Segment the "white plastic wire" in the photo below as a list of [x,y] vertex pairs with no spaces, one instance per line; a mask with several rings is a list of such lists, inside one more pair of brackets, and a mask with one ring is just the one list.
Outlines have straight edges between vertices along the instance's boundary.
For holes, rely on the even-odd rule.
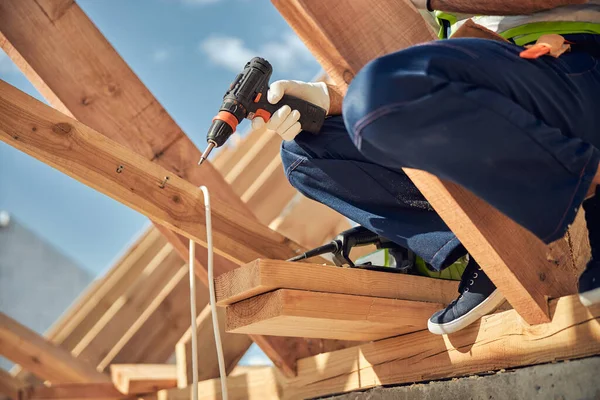
[[[217,353],[220,376],[222,396],[222,400],[228,400],[228,396],[225,365],[222,345],[219,328],[214,281],[213,260],[212,228],[210,198],[208,190],[205,186],[201,186],[204,197],[206,220],[207,240],[208,262],[207,268],[208,270],[209,294],[213,326],[214,335]],[[195,254],[195,242],[190,239],[189,246],[189,260],[190,290],[192,342],[192,400],[198,400],[198,364],[197,355],[196,295],[194,266]]]

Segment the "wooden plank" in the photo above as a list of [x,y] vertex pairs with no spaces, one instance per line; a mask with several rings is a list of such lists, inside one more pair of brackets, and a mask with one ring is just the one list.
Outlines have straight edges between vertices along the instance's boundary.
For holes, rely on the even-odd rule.
[[[0,82],[1,140],[105,194],[179,233],[200,243],[207,243],[204,222],[205,214],[201,191],[193,185],[82,124],[47,106],[4,82]],[[287,239],[261,225],[257,221],[218,201],[212,201],[213,239],[216,252],[235,262],[248,262],[258,257],[285,258],[294,254]]]
[[171,244],[166,244],[142,272],[139,277],[112,305],[107,312],[100,316],[97,322],[73,349],[71,353],[79,358],[87,361],[94,365],[98,365],[102,361],[123,335],[131,329],[132,321],[136,321],[147,309],[157,296],[163,291],[169,280],[181,270],[183,264],[178,254],[174,252]]
[[61,18],[69,8],[74,4],[74,0],[35,0],[42,9],[47,15],[50,19],[50,20],[54,22]]
[[71,399],[76,400],[83,399],[106,400],[124,400],[128,397],[118,391],[110,381],[103,383],[77,383],[54,385],[50,387],[42,386],[34,386],[25,391],[23,395],[24,399],[31,400],[63,400]]
[[[353,1],[347,0],[332,2],[323,2],[316,0],[271,0],[275,6],[317,59],[334,83],[342,87],[350,83],[356,73],[369,60],[412,45],[436,39],[436,35],[423,19],[409,0],[391,0],[379,1],[375,4],[368,0]],[[360,36],[352,37],[356,32],[361,32]],[[377,32],[377,34],[365,34],[365,32]]]
[[[253,370],[243,374],[227,377],[227,384],[229,400],[254,400],[277,399],[281,398],[283,393],[283,389],[280,381],[281,379],[273,368],[266,367]],[[212,400],[221,398],[221,392],[220,379],[210,379],[198,383],[199,400]],[[166,390],[158,392],[158,400],[189,400],[191,397],[191,387],[186,388]]]
[[366,341],[382,339],[419,330],[426,329],[428,318],[435,312],[443,308],[443,304],[351,295],[304,291],[287,289],[281,289],[256,296],[226,307],[227,317],[227,331],[237,333],[346,340],[353,341]]
[[[197,317],[197,325],[199,372],[199,380],[204,380],[211,379],[219,375],[217,355],[214,339],[213,326],[210,305],[207,304]],[[191,345],[192,331],[190,327],[177,343],[175,347],[178,381],[178,387],[182,388],[187,386],[192,380],[192,354]],[[244,335],[225,333],[221,335],[221,338],[227,373],[231,372],[236,366],[240,358],[245,354],[252,342],[250,338]],[[225,309],[218,307],[220,331],[225,332],[225,322],[226,320]]]
[[[530,323],[549,322],[546,296],[557,296],[573,293],[576,287],[574,279],[564,272],[573,267],[566,244],[561,242],[553,249],[549,249],[531,234],[481,200],[457,185],[444,182],[422,171],[406,170],[407,174],[490,277],[517,311]],[[435,38],[431,30],[408,0],[388,0],[379,2],[346,0],[331,2],[324,2],[313,0],[296,0],[292,1],[272,0],[275,5],[317,58],[335,82],[344,89],[358,71],[369,61],[383,55]],[[364,32],[377,32],[377,35],[365,35]]]
[[154,392],[160,390],[173,388],[177,387],[177,377],[175,365],[161,364],[113,364],[110,369],[112,381],[117,389],[124,394],[136,394]]
[[597,320],[600,316],[600,306],[583,307],[576,296],[568,296],[550,302],[552,322],[536,326],[528,326],[514,309],[483,317],[480,322],[449,336],[437,336],[424,331],[385,340],[299,360],[298,377],[289,382],[295,389],[295,395],[289,398],[305,398],[320,397],[327,394],[359,390],[381,385],[410,383],[462,376],[496,370],[590,356],[600,353],[600,326]]
[[259,259],[236,270],[220,276],[215,280],[217,304],[221,306],[228,305],[268,292],[280,289],[293,289],[309,291],[406,300],[447,304],[456,298],[458,282],[403,274],[387,273],[356,269],[272,260]]
[[0,354],[10,360],[18,364],[44,380],[48,380],[53,383],[75,383],[108,382],[109,377],[97,371],[90,365],[73,357],[69,352],[56,346],[33,331],[4,314],[0,312]]
[[3,398],[2,394],[13,400],[21,400],[21,392],[28,386],[27,383],[19,379],[3,369],[0,369],[0,398]]

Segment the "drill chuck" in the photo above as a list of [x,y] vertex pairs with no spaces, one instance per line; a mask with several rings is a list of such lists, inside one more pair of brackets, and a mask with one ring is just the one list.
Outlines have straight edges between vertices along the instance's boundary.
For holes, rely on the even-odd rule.
[[215,143],[216,147],[220,147],[224,144],[234,131],[233,127],[225,121],[218,119],[214,119],[208,132],[207,137],[207,141]]

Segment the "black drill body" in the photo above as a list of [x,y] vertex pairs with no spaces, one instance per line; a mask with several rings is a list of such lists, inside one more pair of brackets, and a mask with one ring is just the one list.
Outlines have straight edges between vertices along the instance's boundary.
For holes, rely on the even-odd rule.
[[326,115],[326,110],[313,104],[295,97],[286,95],[276,104],[269,103],[267,99],[267,92],[269,88],[269,81],[272,74],[272,65],[266,60],[256,56],[246,64],[242,73],[238,74],[225,94],[219,112],[215,117],[207,135],[209,146],[203,155],[203,159],[212,148],[222,146],[236,129],[237,125],[245,118],[252,119],[256,117],[261,117],[267,122],[275,111],[284,105],[289,105],[291,109],[300,111],[300,123],[303,130],[316,134],[320,131]]

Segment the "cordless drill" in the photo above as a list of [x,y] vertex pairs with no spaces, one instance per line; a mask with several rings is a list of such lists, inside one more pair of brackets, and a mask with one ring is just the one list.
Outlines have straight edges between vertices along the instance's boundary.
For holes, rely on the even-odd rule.
[[271,104],[267,99],[267,92],[269,88],[269,82],[273,69],[268,61],[259,57],[255,57],[247,63],[242,72],[238,74],[224,96],[222,104],[218,113],[213,119],[212,124],[207,135],[208,146],[202,155],[199,164],[203,162],[214,148],[222,146],[236,129],[237,125],[245,118],[252,119],[259,117],[263,118],[265,122],[268,122],[272,114],[282,106],[287,105],[293,110],[298,110],[300,114],[299,121],[303,130],[314,134],[318,134],[326,117],[326,110],[306,101],[293,96],[286,95],[276,104]]

